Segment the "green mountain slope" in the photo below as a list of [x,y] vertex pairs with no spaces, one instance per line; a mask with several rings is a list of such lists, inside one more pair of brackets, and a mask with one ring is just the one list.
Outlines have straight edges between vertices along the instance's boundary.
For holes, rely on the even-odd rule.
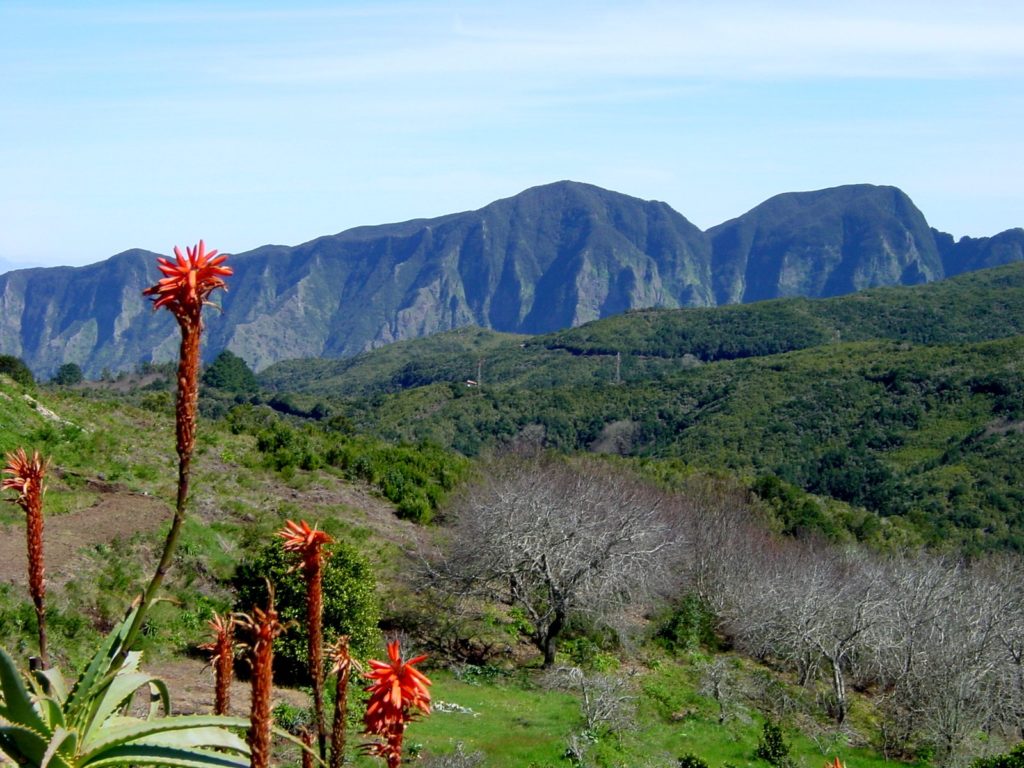
[[683,365],[780,353],[841,341],[892,340],[919,343],[951,343],[988,340],[1024,333],[1024,264],[1013,264],[923,286],[875,289],[850,296],[822,300],[788,299],[716,308],[633,311],[568,330],[535,337],[502,334],[477,328],[466,328],[418,340],[398,343],[352,358],[338,360],[308,359],[285,361],[268,368],[259,376],[264,386],[274,390],[322,395],[353,396],[394,391],[436,382],[463,382],[480,374],[486,383],[532,387],[614,380],[618,353],[620,381],[657,379]]
[[[289,390],[349,398],[337,404],[355,424],[391,439],[434,442],[472,455],[488,447],[526,440],[561,450],[601,450],[637,457],[674,458],[691,466],[734,471],[749,477],[772,474],[807,491],[871,510],[881,518],[902,519],[934,541],[956,541],[979,547],[1023,547],[1024,385],[1019,370],[1024,341],[1024,265],[1011,265],[925,286],[873,290],[844,298],[813,301],[793,299],[726,308],[632,312],[569,331],[526,340],[476,330],[398,345],[347,361],[344,370],[329,362],[296,362],[273,368],[265,379]],[[480,364],[483,387],[466,386]]]
[[348,413],[356,423],[392,439],[435,442],[473,455],[486,447],[523,439],[561,450],[601,449],[639,457],[675,457],[692,466],[734,471],[749,477],[770,474],[812,492],[867,508],[882,517],[905,517],[935,542],[961,540],[980,547],[1024,547],[1024,433],[1024,385],[1017,371],[1024,352],[1024,337],[989,342],[935,346],[890,342],[842,343],[777,355],[659,371],[658,377],[615,384],[607,375],[600,382],[590,359],[564,355],[549,362],[564,369],[579,364],[572,381],[537,386],[498,383],[471,390],[460,384],[436,384],[351,404]]

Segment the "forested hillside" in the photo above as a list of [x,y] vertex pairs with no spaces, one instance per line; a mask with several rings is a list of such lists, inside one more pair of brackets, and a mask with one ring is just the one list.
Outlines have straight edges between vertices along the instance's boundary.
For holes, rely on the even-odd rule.
[[[347,361],[295,361],[266,371],[264,383],[329,403],[358,426],[390,439],[432,442],[474,456],[486,448],[526,441],[565,451],[596,450],[647,459],[674,459],[688,466],[735,472],[752,480],[768,475],[808,492],[871,511],[872,516],[818,525],[853,528],[860,538],[892,537],[984,548],[1024,547],[1020,465],[1024,446],[1020,426],[1024,389],[1017,367],[1024,351],[1024,267],[1013,265],[927,286],[877,290],[832,300],[782,300],[727,308],[636,312],[528,341],[479,331],[462,331],[392,347]],[[481,386],[466,385],[480,374]]]

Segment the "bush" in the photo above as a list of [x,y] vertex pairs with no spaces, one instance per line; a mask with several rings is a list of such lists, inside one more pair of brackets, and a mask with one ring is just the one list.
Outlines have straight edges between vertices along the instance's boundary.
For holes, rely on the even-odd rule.
[[1024,768],[1024,742],[1022,742],[1006,753],[978,759],[971,763],[971,768]]
[[244,360],[228,350],[224,350],[218,356],[203,372],[202,381],[206,386],[215,388],[234,393],[252,393],[258,391],[258,383],[255,375]]
[[696,650],[703,646],[710,648],[717,648],[717,639],[714,632],[715,618],[709,607],[696,595],[691,593],[684,596],[658,624],[654,640],[672,653],[679,653]]
[[777,768],[787,768],[791,763],[789,756],[791,747],[784,737],[781,727],[770,720],[765,722],[755,755]]
[[691,753],[686,753],[678,759],[678,768],[709,768],[709,764],[701,758]]
[[23,387],[30,389],[35,388],[35,381],[30,369],[26,365],[20,358],[9,355],[0,355],[0,374],[5,374]]
[[[250,612],[254,606],[266,606],[268,597],[265,578],[274,585],[276,607],[283,622],[295,622],[275,645],[275,676],[282,682],[308,683],[308,629],[306,623],[306,587],[301,571],[292,569],[295,564],[295,557],[285,552],[280,542],[274,541],[263,547],[256,556],[240,563],[232,583],[237,593],[236,610]],[[326,549],[332,553],[323,566],[323,627],[325,647],[342,634],[350,635],[353,655],[365,655],[377,647],[379,610],[373,573],[366,559],[355,548],[338,541]]]
[[83,382],[83,373],[79,365],[72,363],[66,363],[59,368],[53,379],[53,383],[62,386],[72,386]]

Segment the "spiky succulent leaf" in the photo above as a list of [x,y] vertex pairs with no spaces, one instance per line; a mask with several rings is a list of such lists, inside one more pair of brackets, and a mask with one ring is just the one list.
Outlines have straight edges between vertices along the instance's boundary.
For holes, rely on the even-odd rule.
[[161,682],[158,686],[154,678],[148,674],[139,672],[123,674],[119,671],[107,687],[98,692],[99,696],[92,709],[89,718],[83,729],[88,734],[96,726],[104,724],[113,714],[121,712],[131,701],[136,691],[143,686],[150,686],[151,692],[155,688],[159,695],[158,701],[163,703],[165,713],[169,708],[169,698],[166,685]]
[[249,726],[249,719],[210,715],[186,715],[149,720],[125,719],[116,725],[112,724],[96,733],[96,737],[83,742],[82,751],[90,760],[104,751],[131,743],[183,748],[188,747],[215,747],[241,752],[248,754],[248,746],[245,741],[226,728],[245,728]]
[[162,709],[164,715],[167,716],[171,714],[170,699],[169,689],[163,680],[154,677],[149,681],[150,697],[150,704],[148,718],[152,719],[156,717],[158,711]]
[[38,730],[22,725],[10,723],[0,724],[0,745],[5,753],[17,763],[37,766],[41,764],[43,756],[46,754],[49,741],[48,735]]
[[11,724],[28,728],[40,733],[47,730],[46,724],[38,710],[13,659],[0,647],[0,716]]
[[[87,716],[96,701],[97,694],[96,687],[101,686],[114,674],[112,670],[115,661],[121,654],[126,633],[129,626],[137,611],[136,607],[129,611],[125,618],[110,632],[92,658],[89,664],[76,681],[66,699],[64,709],[68,722],[81,727],[83,716]],[[119,669],[133,663],[137,664],[138,654],[127,654]]]
[[68,692],[65,680],[59,669],[55,668],[39,670],[34,671],[34,681],[38,690],[49,698],[62,706],[67,698]]
[[46,768],[50,766],[67,765],[65,758],[74,756],[77,742],[77,734],[60,726],[53,731],[45,753],[39,764],[39,768]]
[[81,768],[99,768],[152,765],[173,768],[249,768],[250,764],[248,756],[223,753],[197,749],[176,749],[171,747],[138,745],[125,745],[111,750],[94,760],[81,764]]

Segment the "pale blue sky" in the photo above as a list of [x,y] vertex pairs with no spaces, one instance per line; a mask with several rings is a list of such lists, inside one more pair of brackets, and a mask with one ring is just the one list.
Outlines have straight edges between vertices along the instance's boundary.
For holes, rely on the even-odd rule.
[[0,0],[0,263],[85,264],[135,246],[160,252],[204,238],[211,247],[235,253],[266,243],[294,244],[353,227],[474,209],[532,186],[568,177],[643,198],[664,200],[703,229],[742,213],[775,193],[863,182],[898,185],[912,197],[934,226],[957,235],[989,235],[1024,223],[1024,2],[859,2],[533,2],[309,2],[222,3]]

